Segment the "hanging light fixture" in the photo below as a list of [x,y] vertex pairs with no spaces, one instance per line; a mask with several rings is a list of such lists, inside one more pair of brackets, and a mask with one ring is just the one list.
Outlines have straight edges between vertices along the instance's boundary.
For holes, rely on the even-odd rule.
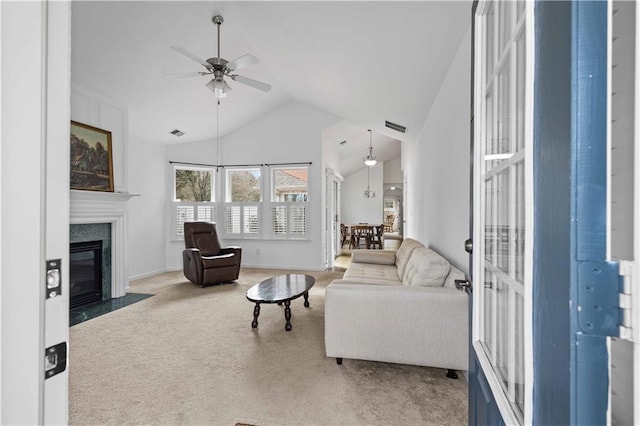
[[365,198],[375,198],[376,196],[375,192],[371,190],[370,189],[370,169],[371,168],[367,167],[367,188],[364,192],[364,194],[363,194]]
[[370,135],[370,144],[368,150],[368,154],[364,159],[364,161],[365,165],[369,167],[373,166],[377,163],[377,159],[373,156],[372,137],[372,133],[371,129],[367,129]]

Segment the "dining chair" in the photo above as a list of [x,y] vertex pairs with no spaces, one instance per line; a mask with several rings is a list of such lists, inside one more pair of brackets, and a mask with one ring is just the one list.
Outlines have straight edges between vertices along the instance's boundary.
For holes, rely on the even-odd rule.
[[380,226],[375,226],[371,238],[370,242],[371,248],[384,249],[384,236],[385,224],[378,225]]
[[341,223],[340,225],[341,237],[341,247],[343,247],[346,242],[349,238],[349,231],[347,226]]
[[361,244],[365,243],[364,244],[367,249],[370,248],[372,236],[373,236],[373,227],[369,225],[361,225],[352,226],[352,231],[350,248],[360,248]]

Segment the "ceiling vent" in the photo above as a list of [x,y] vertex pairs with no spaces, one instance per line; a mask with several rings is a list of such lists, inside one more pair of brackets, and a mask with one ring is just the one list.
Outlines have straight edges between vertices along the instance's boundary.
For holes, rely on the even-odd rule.
[[385,121],[385,127],[389,128],[396,131],[403,133],[406,133],[406,127],[389,121]]
[[184,132],[177,129],[175,129],[169,133],[177,137],[180,137],[184,135],[185,134]]

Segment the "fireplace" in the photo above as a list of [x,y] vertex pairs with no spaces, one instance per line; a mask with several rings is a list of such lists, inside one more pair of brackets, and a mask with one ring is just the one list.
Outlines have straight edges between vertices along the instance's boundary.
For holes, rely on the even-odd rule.
[[70,243],[70,256],[69,260],[70,266],[69,272],[70,286],[70,308],[73,308],[102,300],[103,291],[102,262],[102,241],[89,241],[85,242]]
[[86,241],[103,240],[103,246],[103,288],[103,300],[125,296],[128,285],[128,277],[126,248],[127,244],[126,235],[126,203],[134,194],[123,192],[110,192],[70,190],[70,243]]

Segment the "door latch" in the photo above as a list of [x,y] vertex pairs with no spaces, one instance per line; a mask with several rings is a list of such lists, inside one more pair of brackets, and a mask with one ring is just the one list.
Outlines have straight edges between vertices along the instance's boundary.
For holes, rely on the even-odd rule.
[[466,279],[457,279],[455,280],[454,280],[456,288],[461,291],[467,291],[467,290],[471,291],[472,287],[472,285],[470,281]]
[[67,357],[67,345],[66,341],[61,343],[45,349],[45,379],[52,377],[62,372],[66,369]]
[[47,299],[59,296],[61,293],[61,259],[56,259],[52,260],[46,260],[46,278],[45,282],[46,298]]

